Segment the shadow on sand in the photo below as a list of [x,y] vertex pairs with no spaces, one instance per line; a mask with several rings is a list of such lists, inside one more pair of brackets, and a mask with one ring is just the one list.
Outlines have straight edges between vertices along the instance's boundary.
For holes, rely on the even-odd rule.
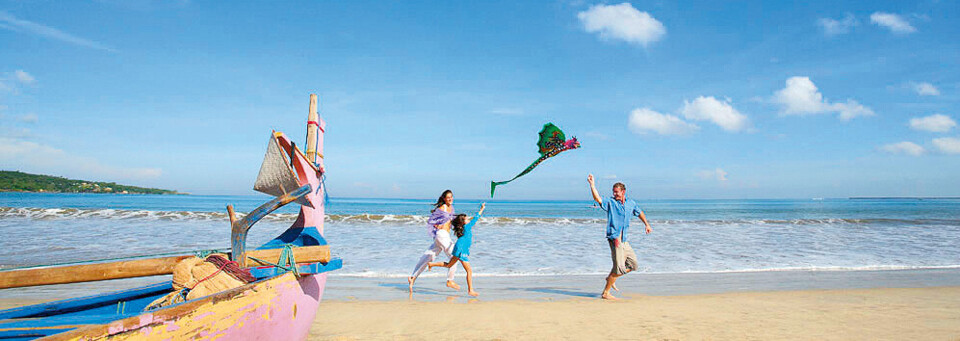
[[599,294],[590,292],[575,291],[562,289],[558,288],[542,287],[534,287],[530,288],[508,288],[505,290],[524,291],[557,295],[571,296],[576,297],[580,297],[595,298],[600,296]]

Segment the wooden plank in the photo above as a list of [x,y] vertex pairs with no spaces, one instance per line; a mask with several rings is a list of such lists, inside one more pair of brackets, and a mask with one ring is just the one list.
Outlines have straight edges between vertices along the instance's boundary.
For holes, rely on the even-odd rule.
[[[325,245],[319,246],[297,247],[293,248],[294,254],[294,259],[299,263],[308,263],[319,262],[326,263],[331,259],[329,246]],[[251,250],[246,253],[247,259],[247,266],[252,266],[267,265],[251,258],[251,256],[256,258],[276,264],[283,250],[281,247],[277,249]]]
[[184,254],[184,256],[177,256],[115,262],[31,269],[16,270],[0,272],[0,289],[7,288],[80,282],[170,274],[178,261],[191,257]]
[[[31,286],[73,283],[171,274],[176,263],[185,258],[194,257],[191,255],[165,257],[126,261],[66,266],[4,271],[0,273],[0,289]],[[330,258],[329,245],[317,246],[299,247],[293,248],[295,260],[299,263],[320,262],[327,263]],[[278,261],[281,249],[246,251],[246,255],[273,262]],[[250,259],[251,264],[258,263]]]

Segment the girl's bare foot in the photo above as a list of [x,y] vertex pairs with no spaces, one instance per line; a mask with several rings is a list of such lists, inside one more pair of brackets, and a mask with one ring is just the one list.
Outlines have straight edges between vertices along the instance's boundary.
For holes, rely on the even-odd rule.
[[415,280],[414,277],[410,276],[412,277],[408,277],[408,281],[409,291],[411,295],[413,292],[413,285]]
[[460,290],[460,286],[454,282],[449,280],[446,282],[446,286],[455,290]]
[[479,296],[480,295],[476,292],[474,291],[470,291],[469,290],[468,295],[475,297]]
[[613,296],[613,295],[609,293],[605,293],[601,295],[602,299],[614,301],[619,299]]

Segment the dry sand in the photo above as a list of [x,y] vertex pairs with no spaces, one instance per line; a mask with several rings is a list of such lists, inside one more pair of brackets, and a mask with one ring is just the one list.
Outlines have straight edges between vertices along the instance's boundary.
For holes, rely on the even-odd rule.
[[781,291],[672,296],[654,296],[634,295],[624,300],[612,302],[589,298],[562,300],[529,301],[521,300],[475,301],[468,303],[401,301],[323,301],[311,331],[310,340],[431,339],[481,339],[632,339],[657,340],[960,340],[960,287],[937,287],[933,288]]

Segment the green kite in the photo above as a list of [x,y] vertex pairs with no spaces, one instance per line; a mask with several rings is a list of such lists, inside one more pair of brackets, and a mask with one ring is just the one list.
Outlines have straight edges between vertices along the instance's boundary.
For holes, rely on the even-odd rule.
[[496,186],[506,184],[530,172],[542,162],[564,151],[569,150],[576,149],[580,147],[578,140],[574,137],[567,141],[563,131],[551,123],[547,123],[539,133],[539,140],[537,144],[539,148],[540,157],[519,174],[509,180],[498,182],[491,182],[491,199],[494,195]]

